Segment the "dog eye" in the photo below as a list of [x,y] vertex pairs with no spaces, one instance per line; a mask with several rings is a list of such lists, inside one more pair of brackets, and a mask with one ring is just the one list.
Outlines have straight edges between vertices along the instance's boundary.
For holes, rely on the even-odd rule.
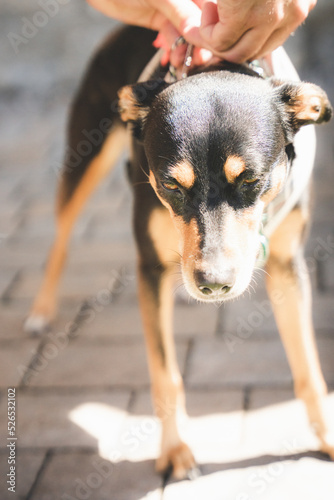
[[242,185],[247,187],[250,186],[248,187],[255,186],[259,181],[259,179],[257,178],[252,178],[248,179],[244,179]]
[[162,187],[168,191],[176,192],[180,192],[179,186],[176,184],[172,182],[162,182]]

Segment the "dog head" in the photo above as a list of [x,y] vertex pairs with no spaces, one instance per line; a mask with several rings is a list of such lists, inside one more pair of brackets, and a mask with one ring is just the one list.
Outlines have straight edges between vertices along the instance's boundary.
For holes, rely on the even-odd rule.
[[223,70],[201,73],[169,85],[162,81],[150,82],[124,87],[119,94],[121,119],[132,123],[133,133],[143,144],[150,171],[150,183],[164,206],[168,209],[180,235],[183,277],[188,292],[195,298],[206,301],[220,301],[235,297],[243,293],[250,283],[259,250],[259,230],[264,209],[283,187],[294,154],[293,145],[294,134],[304,125],[329,121],[332,111],[327,96],[319,87],[306,83],[286,83]]

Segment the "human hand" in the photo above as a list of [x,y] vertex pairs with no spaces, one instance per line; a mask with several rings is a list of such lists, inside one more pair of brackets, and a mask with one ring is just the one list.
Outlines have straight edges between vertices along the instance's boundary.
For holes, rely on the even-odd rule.
[[180,47],[171,54],[170,48],[175,40],[181,35],[190,43],[195,45],[193,60],[196,65],[205,63],[214,55],[220,58],[239,63],[264,56],[282,44],[288,37],[305,19],[310,11],[316,4],[316,0],[87,0],[91,5],[105,14],[126,23],[142,26],[160,32],[155,46],[164,48],[166,53],[164,59],[164,63],[170,58],[173,66],[179,66],[183,63],[184,47]]
[[165,65],[169,60],[176,67],[182,65],[185,50],[184,46],[178,47],[172,54],[170,49],[177,38],[181,35],[190,43],[197,45],[194,51],[193,60],[196,65],[206,62],[213,55],[208,50],[201,48],[201,38],[199,34],[199,30],[202,12],[201,7],[203,0],[87,0],[92,6],[106,15],[128,24],[132,24],[145,27],[160,32],[155,45],[164,49],[165,53],[162,61]]
[[87,0],[92,6],[106,15],[119,20],[125,23],[144,27],[161,32],[168,40],[172,38],[172,43],[180,34],[184,35],[190,29],[197,28],[200,26],[201,14],[200,6],[204,0]]
[[199,38],[197,42],[211,50],[217,56],[223,59],[239,63],[261,57],[269,53],[284,43],[289,36],[306,18],[311,9],[315,6],[317,0],[204,0],[202,7],[202,15],[201,24],[197,35]]

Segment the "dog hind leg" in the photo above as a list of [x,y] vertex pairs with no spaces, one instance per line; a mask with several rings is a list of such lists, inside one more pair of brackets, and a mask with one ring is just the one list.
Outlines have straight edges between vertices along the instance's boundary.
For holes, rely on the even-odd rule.
[[66,188],[66,177],[62,176],[58,197],[58,205],[56,225],[56,236],[49,256],[43,281],[32,307],[31,311],[25,323],[25,330],[30,333],[40,333],[46,328],[55,315],[56,307],[56,295],[59,281],[66,257],[66,251],[73,226],[84,206],[85,202],[115,163],[125,147],[126,132],[121,125],[111,130],[99,153],[89,163],[77,185],[71,189],[71,194],[64,197],[64,188]]

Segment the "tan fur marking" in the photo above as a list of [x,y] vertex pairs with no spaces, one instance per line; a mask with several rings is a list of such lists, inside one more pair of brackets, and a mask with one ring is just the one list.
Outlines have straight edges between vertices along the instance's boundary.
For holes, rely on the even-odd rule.
[[276,259],[283,261],[288,261],[297,254],[300,245],[301,237],[307,218],[308,214],[304,211],[300,209],[294,209],[287,217],[271,237],[270,242],[270,254],[276,257]]
[[305,83],[300,85],[298,96],[296,100],[292,106],[292,109],[295,114],[297,119],[301,121],[312,121],[316,122],[320,116],[323,110],[324,106],[324,96],[319,93],[319,90],[315,85]]
[[190,189],[194,185],[195,179],[195,175],[194,170],[192,166],[189,162],[185,161],[174,166],[170,169],[170,173],[179,184],[186,189]]
[[[164,251],[160,250],[159,257],[163,259],[167,256],[168,249],[180,250],[182,257],[184,267],[193,266],[194,260],[198,258],[200,253],[200,238],[198,226],[196,220],[192,219],[189,224],[186,224],[182,218],[175,215],[171,207],[157,192],[157,187],[155,178],[153,173],[150,171],[149,179],[152,186],[161,202],[168,210],[169,214],[159,209],[156,210],[152,213],[149,225],[149,231],[157,249],[162,247],[161,242],[169,242]],[[178,246],[177,249],[174,242],[173,248],[170,242],[175,241],[175,235],[172,236],[171,230],[166,228],[162,223],[163,221],[162,217],[168,217],[169,221],[165,220],[165,222],[173,222],[178,234]],[[174,257],[168,256],[174,260],[176,255],[174,251]]]
[[169,212],[171,217],[175,216],[171,207],[159,194],[157,189],[157,185],[155,177],[153,173],[151,172],[150,171],[149,177],[149,181],[156,194],[158,198],[161,202],[165,208],[167,208]]
[[176,227],[180,235],[180,251],[182,255],[182,265],[186,275],[190,272],[191,275],[196,261],[200,261],[201,257],[200,242],[200,236],[197,221],[193,218],[187,225],[182,218],[174,215],[172,217]]
[[252,231],[257,233],[261,222],[261,218],[263,211],[263,204],[261,203],[257,203],[256,205],[242,210],[241,217],[241,222],[245,225],[247,226],[248,230]]
[[192,218],[188,225],[182,222],[183,228],[184,240],[183,257],[189,259],[197,259],[200,253],[200,237],[198,225],[196,219]]
[[223,168],[228,182],[233,183],[236,179],[246,168],[245,164],[242,158],[235,156],[232,156],[228,157]]
[[147,107],[141,106],[133,92],[132,86],[125,86],[119,90],[118,94],[119,98],[119,106],[121,119],[125,122],[130,121],[135,121],[146,116],[148,109]]
[[286,166],[283,162],[282,164],[276,166],[271,175],[271,180],[273,187],[264,194],[261,199],[266,206],[277,196],[281,189],[283,185],[286,173]]
[[163,208],[155,208],[150,215],[148,230],[154,244],[155,249],[162,263],[170,265],[171,262],[176,262],[178,259],[179,238],[169,213]]
[[150,171],[149,176],[149,181],[155,192],[157,193],[157,185],[155,177],[152,171]]

